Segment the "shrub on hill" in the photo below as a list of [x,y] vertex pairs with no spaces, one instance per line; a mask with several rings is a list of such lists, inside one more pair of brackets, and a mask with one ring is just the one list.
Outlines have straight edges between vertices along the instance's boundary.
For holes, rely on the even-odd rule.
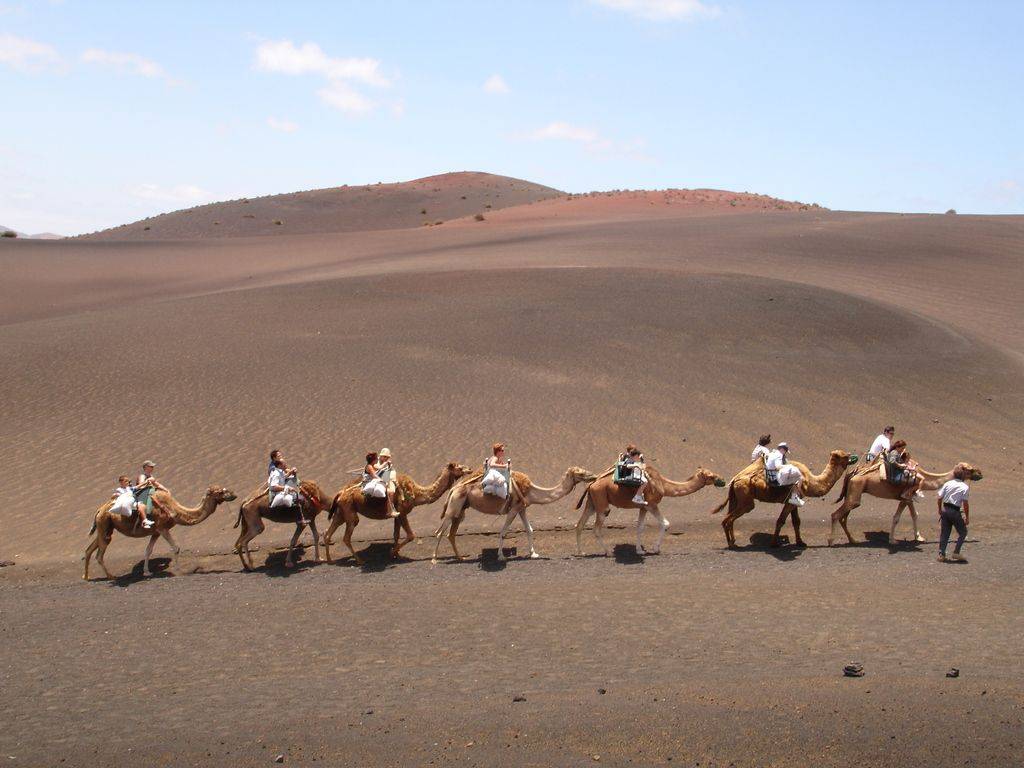
[[12,230],[6,230],[2,232],[2,237],[7,238],[17,238],[17,233]]

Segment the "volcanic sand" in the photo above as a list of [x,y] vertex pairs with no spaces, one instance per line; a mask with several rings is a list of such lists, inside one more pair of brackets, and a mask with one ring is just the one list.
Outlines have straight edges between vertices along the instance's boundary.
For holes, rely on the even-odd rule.
[[[0,721],[0,751],[24,765],[264,765],[283,752],[288,763],[437,764],[617,764],[788,765],[1009,763],[1020,750],[1024,678],[1014,639],[1021,635],[1018,511],[1022,418],[1021,217],[912,216],[747,207],[660,193],[551,199],[429,228],[160,242],[3,242],[0,430],[8,450],[2,552],[17,565],[0,570],[3,686],[10,703]],[[92,515],[120,474],[152,456],[178,499],[193,504],[211,482],[245,494],[258,485],[271,446],[331,491],[343,484],[366,450],[389,446],[402,469],[425,483],[451,458],[475,465],[495,438],[508,442],[514,466],[551,485],[570,463],[603,470],[626,441],[636,441],[668,476],[683,479],[703,464],[727,478],[744,465],[756,435],[769,430],[817,471],[833,447],[862,452],[882,424],[891,421],[929,470],[968,460],[981,466],[966,567],[935,563],[934,499],[920,504],[928,545],[886,546],[892,503],[869,499],[850,517],[859,547],[771,550],[763,545],[778,509],[761,505],[736,524],[742,550],[728,552],[713,508],[725,491],[712,489],[662,505],[674,526],[660,557],[633,556],[634,513],[612,513],[614,557],[572,558],[578,494],[530,513],[545,561],[494,562],[496,520],[469,513],[459,545],[471,561],[428,564],[440,504],[415,511],[411,523],[424,540],[394,564],[382,552],[389,525],[363,520],[355,534],[371,563],[361,570],[346,560],[287,572],[279,549],[291,530],[271,524],[259,539],[258,572],[244,575],[230,550],[237,502],[177,537],[186,549],[176,578],[139,579],[142,542],[114,538],[107,563],[119,580],[81,584],[79,561]],[[803,509],[805,539],[823,545],[835,492]],[[848,660],[862,661],[869,674],[856,681],[839,675]]]

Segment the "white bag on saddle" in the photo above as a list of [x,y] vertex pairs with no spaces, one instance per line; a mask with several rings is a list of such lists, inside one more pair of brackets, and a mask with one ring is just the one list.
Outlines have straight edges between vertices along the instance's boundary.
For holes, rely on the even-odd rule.
[[135,498],[133,493],[129,491],[119,494],[116,498],[110,510],[112,513],[124,516],[129,517],[133,514],[135,502]]
[[790,486],[800,483],[803,479],[801,471],[793,465],[789,464],[783,464],[778,471],[778,481],[780,486]]
[[382,499],[386,497],[387,493],[385,485],[380,479],[374,478],[365,483],[362,487],[362,489],[364,496]]
[[508,494],[508,488],[505,476],[498,470],[494,468],[490,468],[482,480],[482,486],[484,493],[502,498],[506,498]]

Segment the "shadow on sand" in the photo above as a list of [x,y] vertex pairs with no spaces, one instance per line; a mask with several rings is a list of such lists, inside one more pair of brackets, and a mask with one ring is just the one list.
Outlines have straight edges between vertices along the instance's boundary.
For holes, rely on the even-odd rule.
[[639,564],[644,562],[644,556],[637,553],[636,546],[632,544],[621,543],[614,545],[613,554],[616,563],[624,565],[632,565]]
[[802,554],[806,546],[798,546],[790,543],[788,535],[784,534],[780,535],[778,547],[772,545],[773,534],[762,532],[755,532],[750,537],[750,544],[741,550],[745,552],[762,552],[769,555],[782,562],[792,562]]
[[170,557],[150,557],[150,569],[153,575],[148,577],[143,575],[144,560],[140,560],[135,564],[130,572],[120,576],[116,576],[107,582],[110,586],[123,587],[155,578],[171,577],[175,575],[169,571],[172,561]]
[[857,546],[875,548],[885,548],[891,554],[895,554],[921,551],[920,543],[915,540],[900,540],[890,541],[890,536],[888,531],[863,531],[864,542],[854,545]]
[[288,577],[296,573],[314,567],[319,564],[306,556],[307,552],[313,548],[299,544],[294,548],[293,557],[295,564],[293,568],[287,568],[285,564],[287,549],[272,552],[267,555],[264,565],[255,569],[262,572],[266,575],[275,578]]

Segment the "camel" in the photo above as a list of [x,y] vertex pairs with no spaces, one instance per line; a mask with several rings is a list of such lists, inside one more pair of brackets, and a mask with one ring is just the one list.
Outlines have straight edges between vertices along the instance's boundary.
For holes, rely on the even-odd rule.
[[[401,549],[414,540],[415,536],[408,520],[408,515],[415,507],[434,503],[450,488],[455,481],[473,472],[468,466],[451,462],[442,468],[435,480],[429,486],[421,486],[406,474],[399,474],[396,481],[395,509],[399,516],[394,518],[394,529],[391,556],[396,559]],[[352,535],[361,515],[370,519],[383,520],[388,518],[383,499],[367,499],[362,492],[360,483],[356,481],[339,491],[333,499],[328,516],[330,527],[323,538],[327,563],[332,562],[330,552],[331,538],[337,529],[344,523],[343,542],[359,565],[365,561],[354,551],[351,542]],[[406,536],[399,542],[399,532],[404,529]]]
[[[867,467],[867,471],[849,472],[845,476],[841,493],[836,501],[842,503],[831,515],[831,530],[827,545],[832,546],[836,537],[837,524],[841,526],[850,544],[855,543],[847,525],[847,519],[851,511],[860,506],[863,493],[883,499],[895,500],[899,502],[893,517],[889,537],[890,545],[895,545],[896,529],[904,508],[909,508],[914,530],[915,539],[918,543],[925,541],[919,530],[917,513],[913,502],[902,499],[901,495],[905,489],[882,479],[878,471],[879,461]],[[924,477],[920,490],[936,490],[953,477],[953,473],[958,469],[964,470],[973,482],[983,479],[980,470],[965,462],[960,462],[952,470],[940,474],[930,473],[918,468],[918,472]]]
[[114,578],[104,564],[105,553],[115,530],[128,538],[150,538],[145,551],[143,576],[151,576],[149,562],[156,540],[162,536],[171,547],[175,567],[177,567],[180,548],[171,535],[169,530],[176,525],[193,526],[205,521],[221,503],[235,500],[236,494],[222,487],[214,485],[208,488],[199,504],[193,508],[186,507],[175,500],[168,491],[157,491],[153,493],[154,505],[168,513],[155,516],[154,527],[147,529],[137,524],[137,516],[127,517],[110,511],[114,501],[108,501],[96,511],[90,534],[96,533],[85,552],[83,579],[88,580],[90,562],[93,552],[107,579]]
[[[727,500],[711,511],[716,514],[728,506],[728,512],[722,523],[729,548],[736,548],[734,529],[735,520],[754,509],[755,501],[782,504],[783,508],[777,520],[771,546],[778,546],[780,530],[791,513],[797,546],[806,546],[800,535],[800,520],[797,507],[787,502],[792,492],[792,487],[768,487],[763,460],[759,458],[730,480]],[[814,475],[805,464],[793,461],[788,462],[800,470],[803,476],[801,488],[803,497],[824,497],[843,474],[845,469],[858,461],[858,456],[841,450],[833,450],[822,474]]]
[[[248,543],[265,530],[263,519],[275,522],[295,524],[296,530],[289,544],[284,567],[294,568],[293,552],[305,526],[300,520],[298,507],[280,507],[271,508],[268,491],[263,490],[252,495],[241,505],[234,527],[242,527],[235,545],[235,550],[239,556],[246,571],[252,570],[254,566]],[[318,537],[315,521],[316,516],[329,505],[330,501],[315,481],[305,479],[299,483],[300,502],[303,506],[303,516],[309,525],[313,538],[315,561],[320,562]]]
[[[726,486],[725,481],[715,473],[699,467],[696,473],[685,481],[675,481],[665,478],[655,468],[647,467],[649,482],[645,495],[646,504],[642,506],[632,501],[636,489],[616,484],[610,472],[606,473],[589,485],[577,504],[576,509],[584,508],[576,527],[576,556],[583,556],[582,537],[588,519],[595,514],[594,535],[607,557],[609,551],[602,534],[605,519],[611,506],[624,509],[638,509],[636,552],[640,555],[648,553],[659,554],[663,539],[670,525],[658,506],[663,498],[685,496],[696,492],[710,484],[720,487]],[[652,514],[659,523],[660,529],[655,547],[645,551],[642,543],[642,533],[647,512]]]
[[536,486],[524,472],[512,472],[508,498],[503,499],[483,492],[481,481],[482,473],[476,473],[455,486],[450,493],[443,512],[440,525],[434,534],[436,539],[432,562],[436,563],[441,540],[447,530],[448,538],[457,559],[464,559],[457,549],[456,536],[458,528],[464,518],[466,508],[470,507],[484,514],[493,515],[505,515],[506,519],[498,535],[497,554],[499,560],[504,562],[503,539],[512,522],[517,516],[521,519],[527,536],[530,553],[528,557],[535,559],[540,557],[535,548],[533,540],[533,529],[529,522],[526,512],[527,507],[552,503],[568,495],[580,483],[589,483],[597,479],[595,474],[578,467],[571,467],[566,470],[560,483],[550,488]]

